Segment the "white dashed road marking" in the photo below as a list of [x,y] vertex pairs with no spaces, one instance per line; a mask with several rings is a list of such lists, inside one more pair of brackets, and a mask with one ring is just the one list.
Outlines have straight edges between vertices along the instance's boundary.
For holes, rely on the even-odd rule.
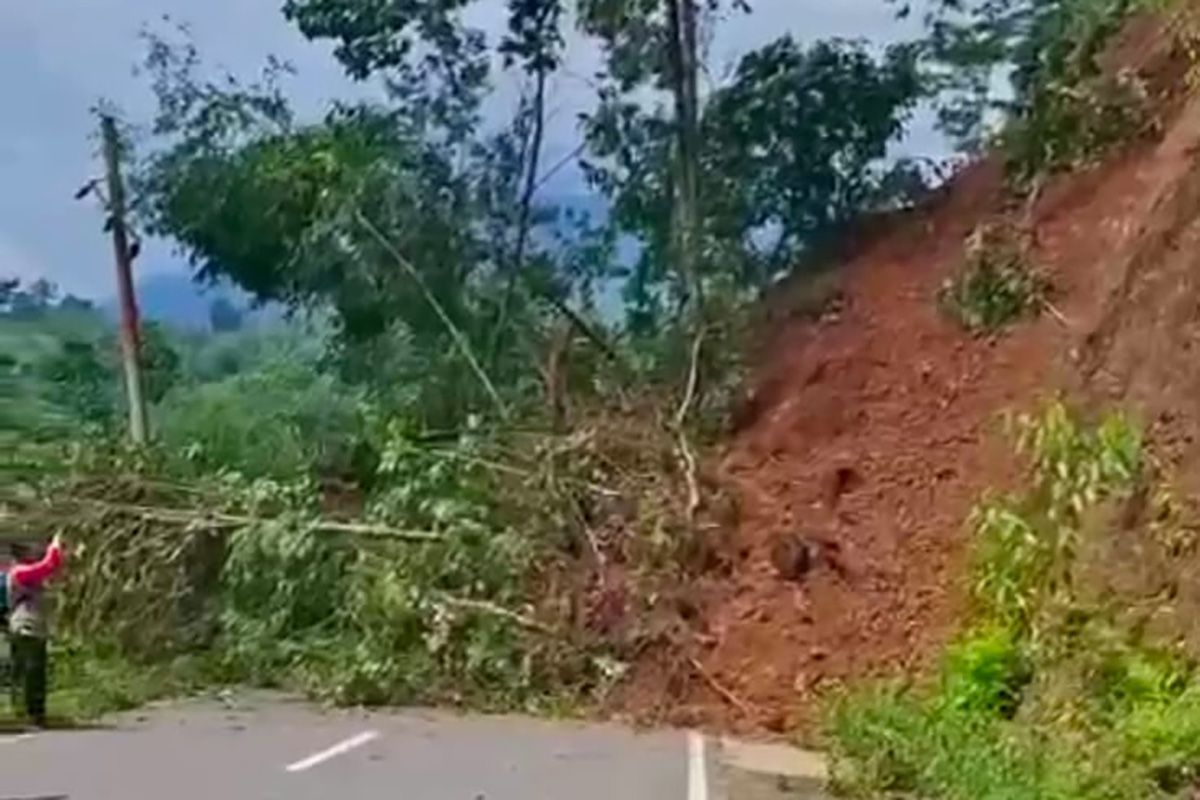
[[322,751],[287,766],[286,771],[290,773],[296,773],[308,770],[327,761],[345,754],[374,740],[379,737],[379,733],[371,729],[355,736],[344,740]]

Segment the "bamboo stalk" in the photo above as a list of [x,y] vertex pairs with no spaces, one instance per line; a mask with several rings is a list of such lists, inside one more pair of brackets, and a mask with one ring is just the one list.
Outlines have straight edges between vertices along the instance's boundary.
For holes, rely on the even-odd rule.
[[[79,498],[62,501],[58,504],[87,507],[102,511],[132,515],[148,520],[181,525],[204,525],[223,528],[236,528],[271,521],[277,518],[230,514],[222,512],[210,512],[175,509],[143,505],[114,503]],[[445,537],[435,532],[404,529],[373,523],[357,523],[318,519],[309,523],[309,529],[321,532],[403,540],[413,542],[430,542],[443,541]],[[19,520],[19,516],[10,512],[0,512],[0,523]]]
[[428,286],[418,270],[400,252],[395,246],[361,211],[356,209],[354,214],[357,221],[389,254],[415,282],[425,298],[447,329],[458,348],[496,406],[502,420],[508,418],[508,409],[497,389],[476,357],[470,346],[466,336],[454,322]]

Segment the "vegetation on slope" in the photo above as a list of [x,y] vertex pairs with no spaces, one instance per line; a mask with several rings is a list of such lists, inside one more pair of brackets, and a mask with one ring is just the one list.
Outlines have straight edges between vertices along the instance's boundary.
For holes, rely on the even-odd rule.
[[[831,702],[827,733],[836,758],[835,785],[844,795],[859,797],[1000,798],[1168,798],[1193,796],[1200,773],[1200,732],[1195,725],[1200,679],[1194,649],[1156,630],[1146,604],[1160,611],[1173,605],[1170,593],[1135,603],[1131,597],[1098,588],[1095,558],[1112,557],[1111,542],[1124,536],[1143,540],[1182,559],[1195,551],[1195,522],[1174,496],[1169,477],[1141,440],[1139,428],[1117,413],[1095,421],[1056,401],[1037,416],[1017,417],[1011,430],[1029,465],[1026,490],[1015,495],[982,497],[968,524],[972,534],[971,612],[962,632],[945,650],[938,673],[927,680],[884,683],[843,692]],[[959,38],[956,44],[1017,43],[1015,108],[998,140],[1015,184],[1036,193],[1048,173],[1089,165],[1154,124],[1143,80],[1132,72],[1112,74],[1099,68],[1104,45],[1138,7],[1136,3],[995,3],[968,26],[976,39]],[[1018,233],[971,253],[959,278],[946,286],[941,299],[969,330],[992,330],[1046,306],[1045,292]],[[1170,31],[1182,46],[1190,40],[1187,4],[1156,4],[1174,16]]]
[[[1187,530],[1134,426],[1117,415],[1089,425],[1056,402],[1038,416],[1017,419],[1017,442],[1030,460],[1029,489],[1016,496],[983,498],[974,514],[973,618],[968,628],[947,651],[939,677],[930,685],[886,685],[842,698],[832,711],[831,733],[838,758],[837,783],[848,795],[866,797],[916,794],[939,798],[1172,798],[1193,786],[1200,768],[1200,733],[1195,722],[1200,690],[1200,671],[1182,649],[1146,637],[1113,598],[1091,599],[1082,590],[1078,555],[1090,538],[1112,536],[1112,525],[1154,523],[1150,535],[1169,536]],[[1150,504],[1131,519],[1131,510],[1138,503]]]

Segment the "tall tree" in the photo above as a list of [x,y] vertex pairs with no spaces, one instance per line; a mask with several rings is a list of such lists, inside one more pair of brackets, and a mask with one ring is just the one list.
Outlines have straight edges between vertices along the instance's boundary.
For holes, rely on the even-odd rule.
[[744,56],[728,84],[713,93],[702,117],[702,194],[709,199],[702,227],[711,240],[735,244],[743,270],[739,279],[761,290],[775,276],[795,266],[806,253],[835,239],[861,214],[912,200],[905,188],[895,179],[911,165],[887,163],[888,145],[903,134],[908,117],[925,92],[919,71],[917,47],[896,45],[875,58],[862,43],[839,41],[819,42],[805,49],[788,35]]
[[[601,92],[602,109],[591,119],[591,135],[601,156],[614,156],[611,125],[617,119],[631,123],[640,104],[627,101],[628,96],[645,88],[670,94],[674,113],[665,124],[640,125],[642,134],[652,134],[657,127],[671,131],[673,167],[668,184],[671,209],[670,257],[679,276],[678,301],[681,310],[690,304],[697,320],[703,318],[703,287],[699,225],[701,214],[698,191],[700,98],[698,92],[701,59],[699,51],[701,9],[696,0],[580,0],[579,13],[581,28],[600,39],[605,50],[608,84]],[[721,7],[719,0],[704,0],[703,10],[712,19]],[[750,10],[746,0],[733,0],[732,7],[742,11]]]
[[452,142],[466,143],[478,123],[478,110],[488,74],[488,52],[484,33],[463,23],[463,12],[475,0],[285,0],[284,13],[307,38],[331,40],[335,43],[334,55],[356,81],[381,75],[396,101],[404,107],[411,125],[420,130],[435,130]]
[[495,362],[507,323],[514,294],[523,279],[530,236],[533,225],[535,195],[539,182],[547,119],[547,87],[551,76],[560,65],[563,42],[560,25],[563,9],[561,0],[509,0],[508,33],[498,46],[506,67],[519,66],[532,84],[532,89],[523,93],[514,126],[521,186],[517,200],[518,213],[515,222],[515,240],[510,255],[500,264],[507,274],[495,322],[489,361]]
[[674,98],[678,189],[675,203],[677,256],[688,287],[688,296],[684,299],[694,305],[696,318],[701,319],[704,313],[703,287],[699,268],[699,230],[700,212],[698,206],[699,121],[697,27],[695,0],[668,0],[668,36],[667,49],[669,54],[671,91]]
[[[453,421],[472,408],[481,394],[499,408],[493,382],[478,367],[488,328],[483,323],[498,294],[492,290],[496,259],[485,243],[477,186],[487,169],[473,151],[412,121],[404,107],[336,106],[322,122],[297,126],[271,92],[226,82],[223,91],[185,71],[164,75],[157,83],[165,119],[157,127],[170,135],[146,162],[140,181],[143,212],[152,231],[180,241],[203,281],[227,278],[259,298],[291,305],[332,308],[347,357],[340,362],[348,370],[385,381],[412,380],[429,396],[419,402],[442,421]],[[405,375],[378,376],[359,356],[388,343],[405,354],[389,362],[404,366]],[[184,107],[170,101],[179,96],[197,99]],[[218,109],[225,127],[209,124]]]
[[335,52],[353,78],[382,75],[393,90],[392,103],[409,118],[425,122],[422,131],[436,130],[452,146],[465,146],[468,155],[455,161],[468,161],[484,207],[479,209],[482,225],[491,231],[497,247],[491,265],[502,278],[489,326],[488,365],[498,359],[505,337],[512,339],[513,308],[519,294],[545,302],[600,348],[607,348],[602,336],[567,302],[566,272],[547,268],[548,252],[532,253],[533,231],[539,218],[535,195],[541,183],[549,80],[562,63],[564,0],[507,0],[507,30],[494,45],[505,69],[519,69],[529,81],[511,128],[491,138],[479,134],[478,104],[486,86],[489,41],[462,21],[473,0],[441,0],[429,4],[405,0],[290,0],[285,9],[306,36],[337,41]]
[[[698,230],[708,280],[763,290],[772,276],[792,268],[805,253],[836,236],[861,213],[905,202],[909,197],[899,190],[919,191],[921,185],[897,179],[912,172],[912,164],[888,165],[888,145],[903,134],[906,119],[924,93],[917,60],[918,48],[897,45],[875,58],[864,45],[850,42],[820,42],[807,49],[786,36],[744,56],[727,84],[710,93],[701,114],[698,152],[700,204]],[[611,93],[590,121],[591,155],[585,166],[590,180],[613,200],[613,217],[621,229],[638,237],[642,247],[627,287],[635,327],[649,326],[660,312],[654,288],[670,277],[664,265],[671,262],[675,175],[674,129],[670,121],[638,101]]]

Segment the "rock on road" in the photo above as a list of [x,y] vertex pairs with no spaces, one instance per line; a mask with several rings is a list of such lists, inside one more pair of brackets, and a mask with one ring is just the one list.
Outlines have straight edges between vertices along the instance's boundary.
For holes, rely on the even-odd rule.
[[116,718],[108,725],[88,730],[0,736],[0,800],[274,800],[326,800],[331,797],[372,800],[736,800],[726,776],[721,744],[687,732],[635,733],[618,727],[539,721],[515,717],[466,717],[437,712],[323,712],[308,705],[272,697],[260,697],[235,707],[209,701],[187,701]]

